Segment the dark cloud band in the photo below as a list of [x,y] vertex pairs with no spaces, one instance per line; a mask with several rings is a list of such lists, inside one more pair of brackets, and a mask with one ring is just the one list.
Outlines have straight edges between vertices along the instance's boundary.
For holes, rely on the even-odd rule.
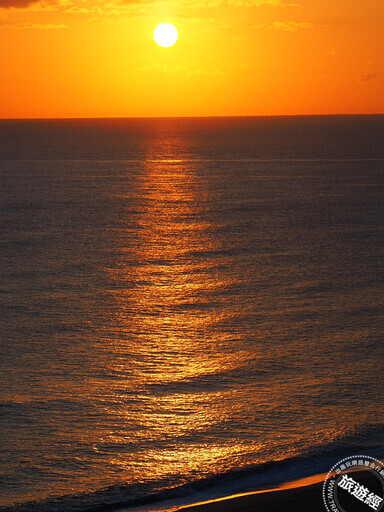
[[23,8],[27,7],[33,3],[35,3],[40,0],[0,0],[0,8]]

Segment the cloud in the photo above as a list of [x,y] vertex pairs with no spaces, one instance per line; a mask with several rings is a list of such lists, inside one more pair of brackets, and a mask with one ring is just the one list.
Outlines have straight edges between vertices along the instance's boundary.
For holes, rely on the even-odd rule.
[[[293,3],[286,0],[166,0],[166,5],[182,8],[200,9],[205,8],[211,8],[231,6],[240,7],[259,7],[263,6],[278,7],[297,7],[298,3]],[[151,0],[116,0],[117,3],[121,2],[121,5],[140,5],[144,4],[156,6],[157,4]]]
[[365,73],[360,75],[360,81],[364,82],[368,82],[374,80],[375,80],[378,78],[379,72],[375,71],[376,72],[371,72]]
[[232,5],[240,7],[257,7],[261,6],[282,7],[297,7],[298,3],[290,3],[285,0],[228,0],[225,2],[229,5]]
[[92,12],[94,12],[94,10],[83,7],[71,6],[65,10],[65,12],[75,14],[88,14]]
[[[237,7],[246,7],[244,8],[265,6],[276,7],[292,7],[298,5],[295,3],[291,3],[287,0],[191,0],[166,0],[167,5],[182,8],[192,8],[194,9],[222,7],[228,6]],[[35,6],[42,6],[44,11],[50,6],[60,7],[68,12],[86,14],[89,8],[84,2],[80,2],[78,5],[70,0],[0,0],[0,9],[29,9]],[[103,3],[101,3],[97,6],[103,11],[112,9],[123,10],[127,8],[140,10],[144,7],[148,8],[158,6],[154,0],[107,0]]]
[[216,75],[225,75],[226,73],[225,71],[212,69],[213,70],[195,69],[190,69],[186,71],[188,75],[205,75],[209,76]]
[[48,29],[63,29],[70,28],[66,25],[60,24],[46,24],[26,23],[17,23],[13,24],[8,24],[0,25],[0,28],[9,28],[18,30],[33,29],[41,29],[45,30]]
[[179,13],[176,17],[178,18],[176,19],[182,19],[189,23],[199,23],[203,22],[210,23],[215,23],[216,19],[212,17],[202,16],[189,16],[184,14]]
[[66,0],[0,0],[0,10],[5,9],[10,10],[22,10],[45,11],[55,11],[62,7],[67,7],[67,5],[62,2]]
[[280,21],[276,21],[269,25],[258,25],[253,28],[259,28],[267,30],[279,30],[289,32],[293,32],[304,29],[309,29],[313,28],[316,24],[309,22],[304,22],[286,21],[282,22]]
[[27,7],[31,4],[36,2],[39,0],[0,0],[0,9],[3,8],[23,8]]

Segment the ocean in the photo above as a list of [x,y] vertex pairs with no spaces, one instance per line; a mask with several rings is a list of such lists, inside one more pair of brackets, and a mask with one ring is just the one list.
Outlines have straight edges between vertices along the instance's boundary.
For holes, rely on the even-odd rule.
[[329,470],[339,458],[361,453],[384,459],[383,386],[384,354],[383,341],[384,115],[235,118],[51,120],[0,120],[0,298],[1,302],[0,389],[0,511],[54,512],[99,511],[133,507],[137,510],[155,509],[262,487]]

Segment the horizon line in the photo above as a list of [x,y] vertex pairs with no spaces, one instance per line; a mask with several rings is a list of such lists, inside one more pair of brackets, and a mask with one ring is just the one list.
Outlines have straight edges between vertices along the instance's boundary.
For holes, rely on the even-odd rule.
[[310,117],[339,117],[378,116],[383,116],[384,112],[380,112],[376,113],[341,113],[319,114],[274,114],[252,115],[207,115],[197,116],[191,115],[169,116],[106,116],[84,117],[8,117],[0,118],[0,121],[25,121],[74,120],[129,120],[164,119],[229,119],[242,118],[246,119],[253,118],[265,118]]

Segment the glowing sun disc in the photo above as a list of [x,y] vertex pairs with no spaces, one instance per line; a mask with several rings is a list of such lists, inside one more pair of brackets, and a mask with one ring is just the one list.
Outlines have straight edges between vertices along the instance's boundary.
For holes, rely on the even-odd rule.
[[156,43],[160,46],[166,48],[170,47],[174,45],[178,39],[178,32],[175,26],[169,23],[163,23],[155,27],[153,34],[153,37]]

